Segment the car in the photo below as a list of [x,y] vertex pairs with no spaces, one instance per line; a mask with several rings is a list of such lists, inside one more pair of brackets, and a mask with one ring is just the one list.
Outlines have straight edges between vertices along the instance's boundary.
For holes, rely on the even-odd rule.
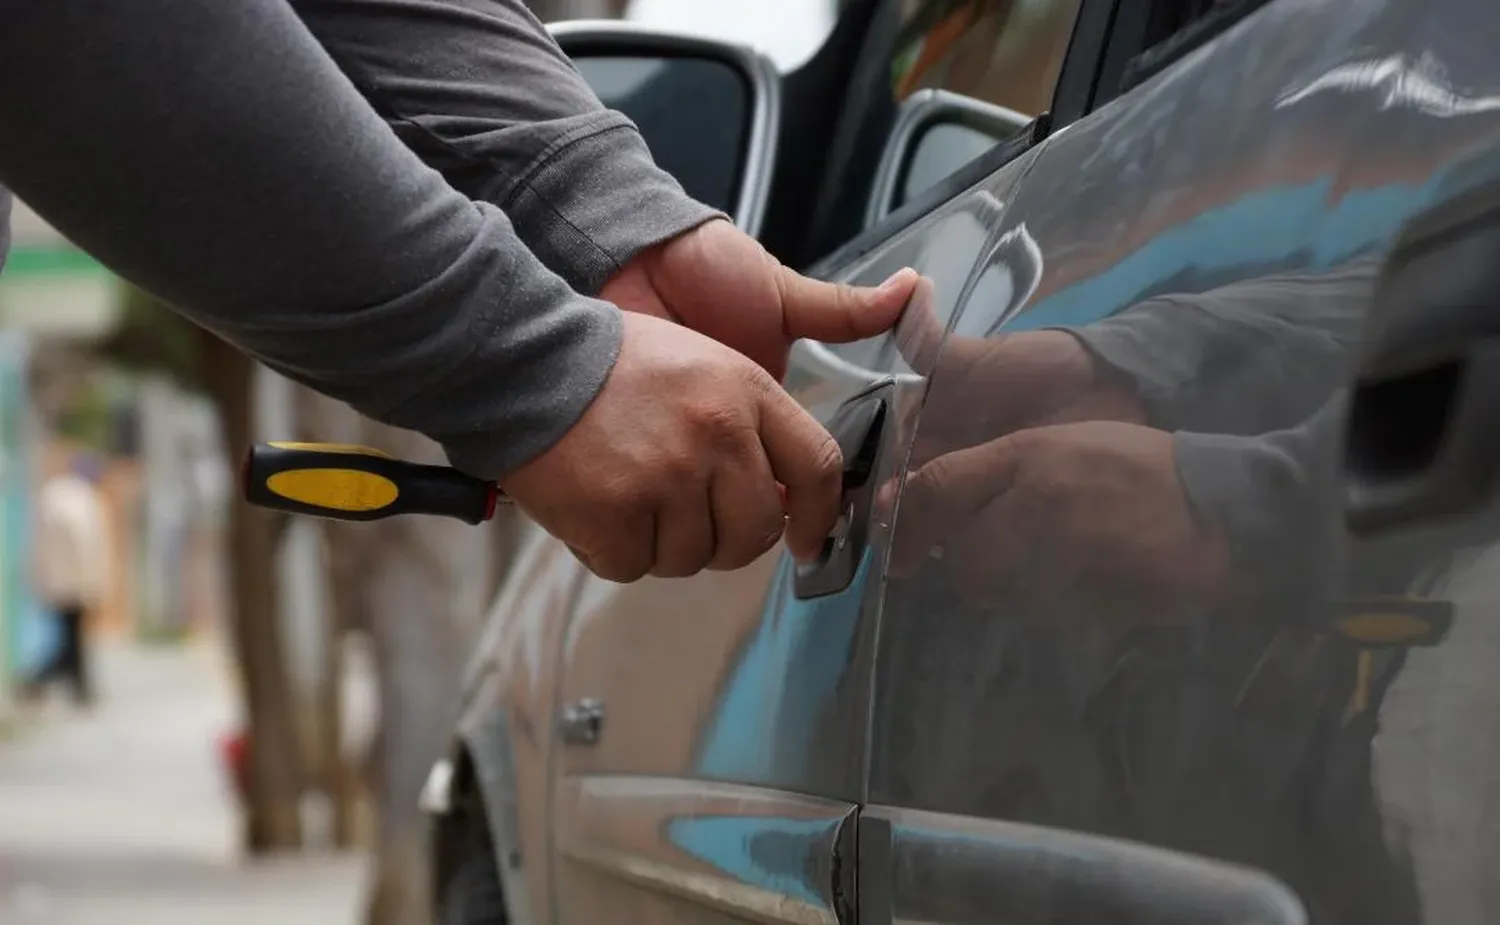
[[1500,673],[1495,491],[1500,460],[1494,310],[1500,290],[1500,5],[1470,0],[847,0],[818,52],[786,74],[753,49],[635,24],[568,23],[553,32],[604,100],[635,118],[659,162],[788,263],[822,279],[870,285],[909,265],[923,277],[896,330],[855,344],[798,343],[784,384],[841,442],[847,471],[843,513],[819,560],[798,564],[778,548],[743,570],[620,585],[592,577],[561,544],[528,527],[478,646],[451,751],[433,770],[423,800],[434,819],[432,867],[444,923],[1150,923],[1154,925],[1461,925],[1500,920]]

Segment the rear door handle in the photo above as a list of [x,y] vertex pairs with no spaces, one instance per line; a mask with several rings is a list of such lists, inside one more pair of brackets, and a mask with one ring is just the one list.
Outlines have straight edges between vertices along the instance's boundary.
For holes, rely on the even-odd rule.
[[1398,239],[1382,271],[1368,323],[1370,334],[1352,395],[1344,453],[1345,519],[1353,533],[1362,534],[1401,528],[1457,514],[1489,500],[1500,473],[1500,182],[1460,197],[1412,220]]
[[867,546],[870,513],[875,492],[874,476],[885,423],[890,413],[893,380],[886,379],[846,402],[829,421],[827,427],[841,447],[844,463],[840,516],[817,561],[797,564],[793,583],[795,596],[800,599],[824,596],[842,591],[852,583]]

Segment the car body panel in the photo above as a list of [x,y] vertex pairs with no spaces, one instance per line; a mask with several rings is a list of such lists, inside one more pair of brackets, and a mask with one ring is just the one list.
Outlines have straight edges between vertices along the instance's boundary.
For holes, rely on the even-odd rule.
[[[504,832],[513,806],[530,922],[826,921],[831,870],[796,887],[728,858],[764,838],[822,858],[860,808],[885,854],[862,852],[859,921],[989,921],[1001,881],[984,877],[985,863],[1062,896],[1079,872],[1141,881],[1097,906],[1020,906],[1011,911],[1061,923],[1152,920],[1151,892],[1252,910],[1249,922],[1472,925],[1500,919],[1492,769],[1500,762],[1492,511],[1380,541],[1349,541],[1338,518],[1339,403],[1353,367],[1383,252],[1415,214],[1500,177],[1500,10],[1482,0],[1276,0],[1096,113],[1058,132],[847,264],[819,272],[840,282],[876,283],[904,265],[926,278],[896,333],[851,345],[798,344],[785,384],[820,419],[885,375],[896,392],[875,477],[883,484],[855,584],[841,594],[800,602],[790,591],[794,568],[779,548],[746,570],[623,586],[586,576],[560,545],[541,539],[498,605],[493,672],[469,728],[509,736],[513,795],[489,802]],[[1450,633],[1417,647],[1353,637],[1347,622],[1438,602],[1456,613]],[[1048,354],[1028,347],[1062,327],[1107,371],[1078,393],[1051,384]],[[545,746],[561,708],[594,698],[605,708],[597,742]],[[934,490],[922,465],[943,456],[971,465],[963,493]],[[877,866],[904,857],[952,886],[936,907],[926,880]],[[1007,345],[1021,347],[996,374],[976,375],[973,357]]]
[[[587,577],[571,620],[564,655],[562,702],[602,701],[607,715],[597,744],[563,749],[555,774],[560,792],[574,792],[622,774],[675,782],[689,791],[713,781],[787,795],[805,795],[852,805],[862,799],[866,769],[866,735],[879,591],[876,567],[883,559],[889,508],[875,505],[866,556],[849,590],[803,601],[791,593],[793,563],[779,546],[746,569],[667,581],[648,578],[626,586]],[[787,389],[816,416],[826,421],[841,404],[895,373],[889,417],[874,478],[883,485],[897,476],[924,392],[925,373],[935,361],[945,319],[967,287],[973,263],[991,241],[987,223],[999,202],[990,191],[892,241],[860,262],[864,273],[887,274],[908,264],[927,275],[907,319],[891,335],[841,347],[805,347],[794,352]],[[562,858],[554,870],[558,922],[587,921],[566,910],[567,898],[599,887],[601,868]],[[586,823],[570,815],[574,803],[559,798],[554,823],[558,838]],[[685,920],[692,908],[662,900],[657,921]],[[660,890],[634,879],[625,884],[641,903]],[[997,178],[1001,186],[1025,173],[1024,156]]]
[[834,845],[856,808],[853,804],[726,784],[629,775],[568,778],[559,795],[559,856],[577,869],[575,888],[559,896],[560,918],[566,922],[712,920],[722,915],[735,920],[836,925],[842,900],[835,890]]
[[[1039,278],[1024,302],[969,298],[934,372],[892,538],[895,562],[882,617],[868,812],[932,811],[954,829],[984,820],[1117,839],[1261,871],[1297,896],[1312,923],[1479,923],[1500,916],[1500,896],[1484,880],[1500,850],[1500,829],[1488,822],[1500,676],[1478,672],[1481,650],[1494,662],[1491,518],[1485,510],[1410,535],[1353,543],[1342,529],[1337,474],[1342,405],[1387,247],[1411,218],[1500,176],[1500,73],[1486,37],[1500,33],[1500,9],[1476,0],[1321,2],[1276,0],[1121,99],[1045,142],[1002,217],[1001,235],[1026,231],[1037,248],[1005,257],[1003,270]],[[1058,326],[1072,330],[1131,398],[1128,412],[1097,382],[1078,392],[1004,373],[1037,364],[1039,337]],[[1369,644],[1346,633],[1346,616],[1418,611],[1435,600],[1458,608],[1450,639],[1421,647]],[[947,492],[914,492],[921,464],[939,457],[977,462]],[[988,847],[997,862],[1015,853],[1014,832],[997,832]],[[910,882],[894,909],[919,907],[926,884]],[[989,884],[975,881],[964,909],[982,909]],[[1061,922],[1100,921],[1098,910],[1058,913]],[[1038,852],[1038,878],[1066,875]],[[1137,920],[1120,904],[1114,921]]]
[[990,922],[1108,922],[1114,925],[1304,925],[1307,916],[1298,898],[1276,879],[1252,869],[1108,837],[1018,823],[876,807],[862,812],[859,825],[861,925]]
[[557,666],[567,619],[585,570],[569,551],[534,524],[523,523],[513,568],[491,612],[471,665],[464,712],[458,730],[459,744],[472,767],[511,914],[523,921],[550,922],[552,850],[549,817],[551,755],[556,745]]

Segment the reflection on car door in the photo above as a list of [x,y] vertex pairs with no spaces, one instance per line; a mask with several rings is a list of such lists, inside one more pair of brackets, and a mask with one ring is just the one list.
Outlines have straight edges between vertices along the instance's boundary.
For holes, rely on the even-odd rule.
[[[797,598],[797,569],[779,547],[745,570],[666,581],[646,579],[628,586],[587,578],[563,644],[562,711],[586,704],[597,709],[595,729],[561,746],[554,799],[555,905],[561,922],[711,920],[710,907],[729,913],[804,921],[834,921],[838,913],[833,860],[863,789],[878,577],[889,519],[888,503],[868,515],[866,548],[847,587],[807,599]],[[927,275],[897,334],[834,348],[803,343],[793,354],[787,388],[821,420],[827,422],[849,401],[882,384],[889,405],[874,460],[873,483],[887,484],[901,469],[914,415],[945,323],[989,234],[996,195],[990,192],[970,198],[920,234],[891,242],[846,272],[883,277],[909,264]]]
[[[861,921],[991,922],[999,911],[1047,923],[1225,921],[1464,925],[1500,920],[1500,812],[1493,782],[1500,753],[1500,622],[1495,611],[1496,522],[1489,508],[1356,541],[1344,527],[1339,467],[1350,380],[1390,243],[1414,215],[1459,200],[1500,175],[1500,73],[1489,37],[1500,33],[1500,8],[1480,0],[1270,3],[1201,51],[1043,145],[994,233],[1028,233],[1041,280],[1022,306],[969,298],[935,368],[896,515],[877,659],[868,819],[861,841],[861,881],[891,888],[861,897]],[[1195,870],[1199,903],[1183,907],[1176,875]],[[1005,883],[1030,883],[1031,893],[1002,908]],[[1157,880],[1121,890],[1123,875]],[[1068,905],[1080,889],[1098,902]]]
[[[596,704],[602,717],[594,734],[562,746],[554,804],[556,909],[562,922],[711,920],[707,908],[764,918],[775,907],[791,920],[834,921],[853,891],[833,889],[836,856],[863,791],[875,621],[893,495],[880,494],[863,525],[866,547],[847,586],[799,600],[798,570],[779,547],[746,570],[667,581],[646,579],[628,586],[587,579],[564,643],[561,709]],[[874,486],[891,484],[907,455],[914,420],[945,327],[961,297],[974,290],[973,266],[989,247],[1008,187],[1025,172],[1025,157],[1005,168],[990,184],[847,266],[830,266],[833,278],[884,278],[905,265],[923,272],[924,282],[895,333],[851,345],[799,344],[786,381],[789,392],[825,423],[877,386],[889,402],[870,474]]]

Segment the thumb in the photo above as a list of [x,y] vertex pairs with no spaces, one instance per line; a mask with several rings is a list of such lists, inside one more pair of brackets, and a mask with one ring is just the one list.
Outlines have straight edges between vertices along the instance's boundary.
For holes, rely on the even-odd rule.
[[919,275],[909,268],[901,270],[878,287],[859,287],[815,280],[780,265],[777,269],[784,327],[789,339],[804,338],[833,343],[856,341],[879,334],[889,329],[896,323],[912,294]]
[[904,488],[891,558],[892,571],[899,576],[914,572],[946,537],[962,529],[995,499],[1006,492],[1014,482],[1021,457],[1013,435],[939,456],[910,473]]

